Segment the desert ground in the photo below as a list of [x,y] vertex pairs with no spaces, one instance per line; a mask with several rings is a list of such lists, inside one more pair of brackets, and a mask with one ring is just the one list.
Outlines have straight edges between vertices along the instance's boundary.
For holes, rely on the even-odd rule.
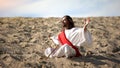
[[[43,18],[39,17],[34,18],[30,17],[1,17],[0,20],[0,68],[120,68],[120,17],[118,16],[116,17],[90,17],[91,21],[92,22],[88,25],[88,29],[92,35],[93,43],[93,44],[88,47],[89,46],[82,46],[81,49],[82,57],[78,57],[66,58],[65,57],[59,58],[49,58],[45,57],[44,53],[45,49],[51,46],[51,47],[55,47],[54,43],[48,38],[49,35],[53,36],[58,34],[61,31],[62,25],[60,22],[61,18],[59,17],[53,17]],[[73,17],[74,23],[75,21],[75,26],[78,27],[82,28],[84,23],[83,24],[83,20],[86,18],[78,17]],[[86,54],[89,50],[90,51],[90,55],[86,55]]]

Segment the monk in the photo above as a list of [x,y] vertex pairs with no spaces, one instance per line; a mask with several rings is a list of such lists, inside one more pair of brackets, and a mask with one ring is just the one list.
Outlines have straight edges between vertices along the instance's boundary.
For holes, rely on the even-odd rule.
[[88,23],[89,25],[90,19],[87,19],[83,22],[85,23],[83,28],[75,27],[73,20],[69,15],[66,15],[62,17],[63,30],[59,33],[57,37],[54,36],[50,37],[57,46],[55,47],[57,48],[52,48],[50,47],[45,50],[45,56],[52,58],[53,57],[63,57],[63,56],[67,58],[75,56],[75,57],[79,57],[82,56],[80,52],[80,46],[87,45],[91,45],[92,41],[91,35],[89,31],[88,32],[87,27]]

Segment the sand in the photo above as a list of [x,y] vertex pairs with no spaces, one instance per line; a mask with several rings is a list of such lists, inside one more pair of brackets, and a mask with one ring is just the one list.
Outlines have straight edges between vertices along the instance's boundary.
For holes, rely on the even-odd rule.
[[[52,41],[48,38],[49,35],[54,36],[52,35],[57,35],[61,30],[62,24],[61,26],[60,20],[62,19],[55,17],[57,18],[52,17],[48,18],[39,18],[19,17],[8,17],[2,18],[1,16],[0,21],[0,68],[120,68],[120,24],[120,17],[90,17],[91,21],[91,22],[88,26],[88,30],[91,32],[93,40],[93,44],[88,47],[89,46],[85,46],[81,47],[81,52],[83,56],[84,57],[80,57],[66,58],[65,57],[59,58],[46,58],[44,55],[44,50],[48,47],[52,46],[53,47],[55,46]],[[83,27],[83,22],[81,21],[85,18],[74,17],[73,19],[77,27]],[[90,55],[85,55],[89,52],[87,51],[90,51]]]

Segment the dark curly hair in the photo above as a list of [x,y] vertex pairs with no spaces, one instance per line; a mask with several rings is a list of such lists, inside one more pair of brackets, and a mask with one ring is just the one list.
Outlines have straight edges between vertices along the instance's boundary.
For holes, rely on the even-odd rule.
[[[73,20],[72,19],[69,15],[65,15],[65,17],[64,15],[62,19],[66,19],[65,20],[62,20],[63,26],[63,28],[71,29],[71,28],[75,27],[74,24]],[[67,21],[67,23],[63,21],[67,20],[65,21]]]

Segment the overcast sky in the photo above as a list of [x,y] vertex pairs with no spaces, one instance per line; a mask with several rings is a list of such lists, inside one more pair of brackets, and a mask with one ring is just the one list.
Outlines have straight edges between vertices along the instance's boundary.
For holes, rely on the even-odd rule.
[[120,0],[0,0],[0,17],[13,17],[17,16],[28,17],[60,17],[66,15],[68,15],[76,17],[80,17],[97,16],[120,16]]

